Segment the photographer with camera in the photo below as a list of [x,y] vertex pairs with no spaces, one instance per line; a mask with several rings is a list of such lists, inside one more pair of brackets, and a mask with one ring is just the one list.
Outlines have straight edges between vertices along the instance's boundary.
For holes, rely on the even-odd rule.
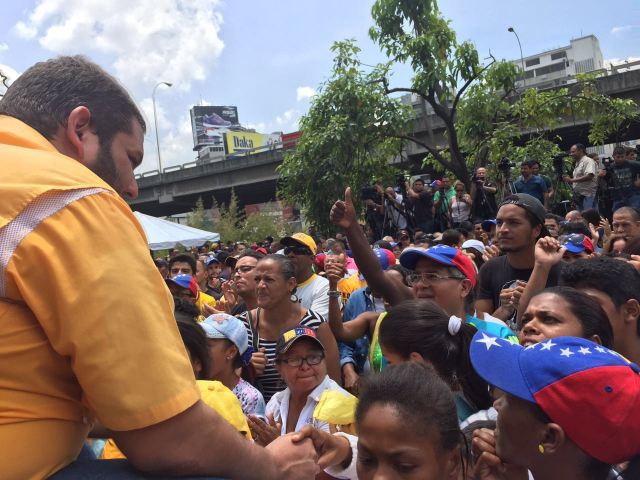
[[527,160],[521,163],[521,177],[513,184],[517,193],[524,193],[532,196],[547,208],[548,206],[548,200],[546,194],[548,190],[546,183],[541,177],[533,174],[533,166],[535,162],[532,160]]
[[386,187],[384,195],[384,202],[383,204],[385,220],[384,233],[387,235],[392,235],[399,230],[407,228],[407,220],[403,196],[395,191],[393,187]]
[[613,151],[613,161],[605,158],[603,162],[605,169],[605,179],[607,186],[607,191],[610,195],[612,204],[612,212],[624,206],[640,207],[640,162],[627,160],[626,155],[625,147],[621,146],[616,146]]
[[413,220],[415,224],[415,228],[427,233],[433,233],[433,197],[430,191],[425,188],[425,184],[423,178],[417,178],[410,187],[408,182],[404,181],[408,196],[407,200],[413,214]]
[[572,177],[567,175],[563,176],[563,180],[572,185],[573,191],[573,201],[578,211],[581,211],[597,207],[595,200],[598,186],[597,178],[598,172],[598,167],[595,161],[586,155],[586,150],[583,144],[574,144],[569,151],[570,155],[576,162]]
[[380,240],[384,235],[384,191],[382,185],[378,182],[372,186],[365,186],[361,192],[361,198],[365,205],[365,220],[372,232],[374,242],[375,241]]
[[479,167],[472,178],[471,195],[473,201],[472,214],[472,219],[482,220],[495,218],[497,211],[497,206],[495,196],[497,192],[497,186],[487,179],[487,170],[483,167]]
[[464,184],[457,180],[454,185],[455,195],[451,200],[449,206],[449,213],[453,228],[459,228],[463,222],[468,222],[471,218],[472,199],[470,195],[466,193]]
[[442,232],[450,227],[449,211],[449,206],[451,201],[456,194],[455,190],[451,185],[451,180],[449,176],[444,175],[440,181],[435,183],[435,188],[437,188],[433,198],[434,206],[433,210],[434,214],[434,231]]

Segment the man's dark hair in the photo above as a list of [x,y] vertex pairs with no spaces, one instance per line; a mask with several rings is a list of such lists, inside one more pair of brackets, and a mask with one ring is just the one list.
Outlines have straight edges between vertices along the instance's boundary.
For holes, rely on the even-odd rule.
[[591,239],[591,233],[588,227],[584,223],[580,222],[570,222],[563,224],[560,228],[559,235],[578,234],[582,234]]
[[262,259],[265,255],[259,252],[255,251],[251,249],[246,249],[244,252],[239,255],[238,256],[236,260],[239,260],[243,258],[248,257],[254,258],[258,261]]
[[7,115],[18,119],[32,127],[50,141],[60,127],[65,127],[70,112],[77,107],[86,106],[91,113],[91,125],[99,138],[101,146],[109,145],[114,136],[120,132],[131,133],[131,122],[135,119],[140,125],[143,131],[146,131],[146,124],[138,108],[125,89],[110,75],[99,66],[82,56],[63,56],[37,63],[28,69],[13,82],[0,101],[0,115]]
[[[574,262],[563,265],[560,276],[560,284],[577,288],[589,288],[603,292],[610,297],[616,308],[620,308],[630,299],[640,300],[640,275],[631,264],[618,259],[603,257],[595,257],[597,258],[579,259]],[[638,322],[638,334],[640,337],[640,322]]]
[[192,275],[195,275],[196,271],[196,260],[191,255],[185,254],[179,254],[170,259],[168,267],[170,271],[176,262],[181,262],[189,264],[192,270]]
[[541,165],[539,161],[535,159],[531,159],[527,161],[531,164],[529,165],[532,166],[538,165],[540,167]]
[[584,152],[586,152],[586,148],[584,144],[578,143],[574,144],[575,148]]
[[559,225],[563,222],[564,222],[564,218],[558,215],[551,213],[546,213],[545,215],[545,219],[552,219],[556,221]]
[[622,154],[626,154],[626,150],[625,147],[618,145],[613,150],[613,155]]
[[538,163],[533,160],[526,160],[521,163],[521,166],[533,167],[534,164],[536,163]]
[[460,240],[460,236],[463,235],[459,230],[455,229],[449,229],[444,231],[442,236],[441,243],[445,245],[454,246],[458,244]]
[[423,179],[419,177],[420,178],[415,179],[413,183],[415,186],[415,183],[420,182],[424,185],[425,183]]
[[582,214],[583,219],[585,220],[587,224],[592,224],[593,226],[597,228],[601,220],[601,217],[597,210],[592,208],[593,209],[588,209],[581,212]]

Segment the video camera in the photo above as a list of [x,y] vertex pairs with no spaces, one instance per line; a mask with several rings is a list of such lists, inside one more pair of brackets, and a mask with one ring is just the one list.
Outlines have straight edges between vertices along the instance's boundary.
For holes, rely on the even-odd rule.
[[553,167],[557,177],[558,181],[562,181],[565,173],[564,157],[565,158],[570,156],[570,154],[566,152],[562,152],[553,156]]
[[610,156],[608,157],[606,157],[602,158],[602,164],[605,170],[607,170],[607,171],[613,168],[614,164],[614,161],[612,157]]
[[380,194],[375,186],[369,185],[367,185],[361,189],[361,200],[364,201],[368,200],[379,201],[380,199]]
[[497,167],[499,171],[505,173],[509,173],[511,169],[515,167],[516,165],[515,163],[511,161],[508,157],[502,157],[500,161],[498,162]]

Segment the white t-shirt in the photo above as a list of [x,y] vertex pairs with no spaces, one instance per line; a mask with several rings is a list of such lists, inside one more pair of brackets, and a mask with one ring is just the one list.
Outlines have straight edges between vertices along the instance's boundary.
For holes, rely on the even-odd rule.
[[572,183],[574,192],[586,196],[591,196],[596,194],[598,185],[598,169],[595,161],[587,156],[583,156],[577,164],[573,172],[573,178],[583,177],[589,174],[593,174],[593,178],[591,180],[584,182],[576,182]]
[[[397,230],[403,229],[407,229],[407,221],[403,213],[398,209],[401,208],[397,205],[391,205],[392,203],[389,199],[385,198],[385,207],[392,220],[393,225],[395,226]],[[403,200],[403,195],[396,193],[396,204],[402,204]]]
[[[308,396],[307,401],[298,418],[295,429],[296,432],[300,430],[306,425],[310,425],[318,429],[329,432],[329,423],[322,421],[314,421],[313,414],[322,394],[326,390],[335,390],[340,392],[346,397],[352,396],[327,375],[324,379]],[[271,398],[266,407],[266,413],[267,417],[271,415],[276,422],[281,422],[281,434],[285,436],[286,432],[289,404],[291,393],[288,387],[285,390],[278,392]]]
[[315,312],[323,317],[323,319],[328,319],[329,307],[329,299],[328,295],[329,289],[329,282],[326,278],[313,274],[310,278],[297,286],[296,294],[298,297],[301,304],[306,308]]

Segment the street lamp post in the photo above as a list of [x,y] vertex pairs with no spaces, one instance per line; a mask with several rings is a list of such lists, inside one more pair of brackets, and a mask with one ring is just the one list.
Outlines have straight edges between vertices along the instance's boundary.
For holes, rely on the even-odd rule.
[[152,99],[154,116],[154,120],[156,141],[158,159],[159,173],[162,176],[162,166],[160,150],[158,131],[157,113],[156,108],[155,97],[156,89],[161,85],[165,85],[171,87],[173,83],[165,82],[158,82],[154,87],[152,93]]
[[521,43],[519,37],[517,33],[513,27],[508,27],[508,31],[514,34],[515,35],[519,46],[521,59],[521,65],[523,73],[523,89],[527,88],[526,87],[526,75],[522,49]]

